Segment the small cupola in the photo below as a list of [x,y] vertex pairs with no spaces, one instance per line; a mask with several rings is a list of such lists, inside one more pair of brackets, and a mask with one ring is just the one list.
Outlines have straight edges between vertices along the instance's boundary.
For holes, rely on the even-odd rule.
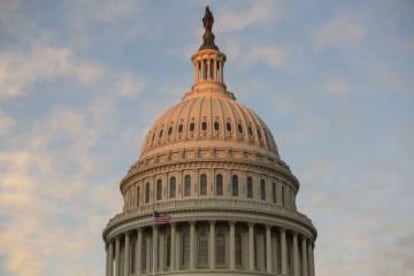
[[202,20],[205,31],[203,35],[203,42],[196,53],[192,55],[192,60],[194,68],[194,83],[193,88],[199,88],[209,86],[219,88],[219,90],[225,90],[226,87],[224,83],[224,65],[226,58],[225,54],[220,51],[214,41],[215,37],[212,31],[212,27],[214,22],[214,16],[207,5],[205,12],[205,14]]

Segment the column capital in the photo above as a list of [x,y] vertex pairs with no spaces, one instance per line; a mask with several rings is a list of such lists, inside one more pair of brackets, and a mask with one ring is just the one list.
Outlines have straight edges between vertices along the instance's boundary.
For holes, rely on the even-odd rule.
[[270,229],[271,230],[273,226],[274,225],[266,224],[265,223],[265,227],[268,231]]
[[196,223],[196,221],[189,221],[190,226],[194,226]]
[[231,220],[229,221],[228,222],[230,226],[233,226],[238,222],[236,221]]
[[256,224],[257,223],[249,222],[248,223],[249,228],[250,227],[254,227]]
[[212,225],[214,225],[218,222],[215,220],[209,220],[209,224]]

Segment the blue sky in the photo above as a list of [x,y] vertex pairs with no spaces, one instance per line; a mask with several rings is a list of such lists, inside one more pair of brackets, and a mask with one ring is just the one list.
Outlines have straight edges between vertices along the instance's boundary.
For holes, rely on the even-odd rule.
[[273,131],[281,155],[302,183],[297,202],[300,210],[311,218],[319,231],[315,254],[317,276],[345,276],[410,275],[414,269],[414,169],[414,3],[410,1],[169,1],[98,0],[82,1],[0,1],[0,275],[104,275],[104,251],[101,232],[109,218],[120,211],[122,206],[118,185],[132,163],[137,159],[145,131],[162,111],[178,101],[192,85],[191,55],[201,43],[202,27],[201,21],[205,5],[209,4],[215,16],[216,43],[228,57],[225,69],[226,84],[239,100],[257,112]]

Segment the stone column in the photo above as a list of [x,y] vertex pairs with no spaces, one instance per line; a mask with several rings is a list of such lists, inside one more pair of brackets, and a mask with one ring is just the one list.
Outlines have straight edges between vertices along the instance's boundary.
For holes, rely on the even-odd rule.
[[281,229],[280,235],[281,241],[281,271],[283,276],[286,276],[287,274],[287,250],[286,235],[286,231],[285,229]]
[[191,222],[190,223],[190,270],[194,270],[195,268],[195,222],[193,221]]
[[108,276],[109,270],[108,265],[109,267],[109,245],[107,242],[105,247],[106,251],[106,265],[105,270],[106,274],[104,275]]
[[152,269],[152,264],[151,262],[152,258],[151,254],[153,253],[152,247],[151,238],[148,234],[145,240],[146,244],[146,258],[145,262],[146,266],[146,273],[150,273]]
[[142,246],[143,248],[142,241],[142,228],[139,228],[137,231],[137,238],[135,250],[135,274],[137,275],[141,275],[142,269]]
[[109,241],[108,256],[108,261],[107,272],[107,276],[113,276],[113,242],[111,241]]
[[216,248],[215,239],[215,221],[210,221],[210,230],[209,235],[210,233],[209,244],[209,254],[210,268],[211,270],[215,269],[216,253],[216,251],[215,246]]
[[269,273],[273,272],[272,271],[272,259],[271,240],[271,227],[270,225],[266,225],[266,271]]
[[231,221],[229,222],[230,226],[230,246],[229,245],[230,251],[230,270],[235,270],[235,222]]
[[210,59],[206,59],[207,65],[207,80],[211,80],[210,72],[211,68],[210,68],[211,66],[211,62],[210,62],[211,60]]
[[176,230],[176,225],[175,223],[171,223],[170,225],[171,229],[171,234],[170,239],[171,237],[170,246],[170,270],[173,271],[176,269]]
[[163,232],[161,232],[159,238],[159,271],[164,271],[165,267],[165,233]]
[[152,241],[153,255],[152,261],[153,263],[152,272],[156,272],[158,268],[158,255],[159,257],[158,250],[158,234],[159,234],[158,230],[158,226],[154,225],[153,228],[153,243]]
[[115,276],[120,276],[120,240],[119,235],[117,238],[116,236],[115,247]]
[[297,233],[293,233],[293,276],[299,276],[299,258],[298,253],[299,255],[298,248],[298,240]]
[[314,267],[314,263],[313,248],[312,244],[309,240],[308,247],[308,260],[309,272],[309,276],[314,276],[315,272]]
[[130,268],[129,260],[130,260],[129,253],[130,255],[129,244],[130,239],[130,235],[127,231],[127,233],[125,233],[125,237],[124,254],[124,264],[123,262],[124,267],[123,271],[125,276],[129,276]]
[[307,242],[306,237],[303,236],[302,239],[302,243],[301,247],[302,251],[302,276],[308,276],[308,272],[307,257]]
[[255,269],[255,259],[254,242],[254,225],[253,223],[249,223],[249,270],[254,271]]

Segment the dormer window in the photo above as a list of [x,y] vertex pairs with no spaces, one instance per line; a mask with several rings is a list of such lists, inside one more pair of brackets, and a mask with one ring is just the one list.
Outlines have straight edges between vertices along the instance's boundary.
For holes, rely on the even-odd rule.
[[231,129],[231,123],[227,122],[226,127],[227,131],[229,131],[230,133]]
[[178,132],[181,133],[183,130],[183,126],[181,123],[178,128]]
[[169,127],[168,131],[168,135],[171,135],[172,131],[172,127]]
[[190,131],[194,131],[195,125],[194,123],[190,123],[189,129]]

